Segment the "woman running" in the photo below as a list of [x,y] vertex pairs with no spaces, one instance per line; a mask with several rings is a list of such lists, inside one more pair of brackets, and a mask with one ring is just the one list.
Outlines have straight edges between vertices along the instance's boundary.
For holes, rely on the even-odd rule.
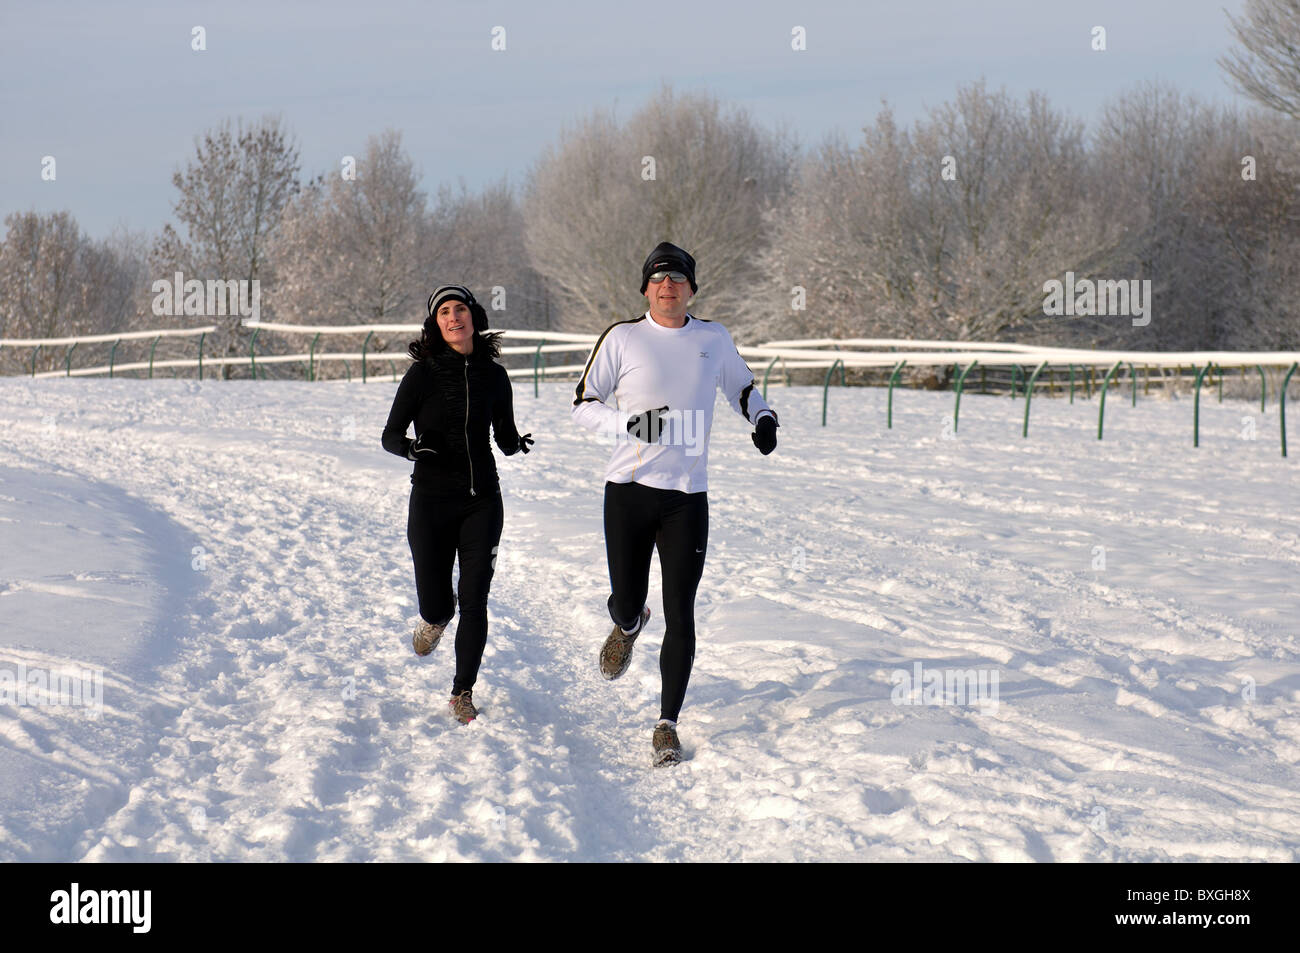
[[[464,285],[443,285],[430,295],[422,336],[407,349],[414,362],[399,385],[381,440],[385,450],[414,461],[407,530],[416,580],[420,619],[412,638],[415,653],[427,657],[437,646],[457,607],[451,584],[453,563],[459,557],[460,573],[457,594],[461,613],[455,640],[456,670],[449,704],[454,718],[465,725],[478,715],[471,696],[486,643],[488,594],[503,525],[503,509],[495,462],[487,440],[490,422],[497,445],[506,456],[531,450],[531,434],[519,435],[513,419],[512,388],[506,371],[498,362],[500,333],[487,334],[487,314]],[[406,437],[408,426],[414,422],[415,440]]]

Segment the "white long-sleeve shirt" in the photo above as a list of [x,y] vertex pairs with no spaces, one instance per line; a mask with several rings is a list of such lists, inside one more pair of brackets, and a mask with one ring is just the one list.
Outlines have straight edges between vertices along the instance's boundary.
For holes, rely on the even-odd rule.
[[[580,425],[609,436],[616,444],[605,474],[607,482],[634,483],[691,493],[707,491],[707,455],[716,390],[720,389],[735,411],[754,424],[764,414],[776,415],[756,388],[752,371],[738,352],[728,331],[720,324],[688,316],[682,328],[661,326],[648,312],[640,317],[612,325],[599,337],[577,385],[572,415]],[[632,437],[626,430],[628,417],[665,406],[669,407],[660,439],[652,445]]]

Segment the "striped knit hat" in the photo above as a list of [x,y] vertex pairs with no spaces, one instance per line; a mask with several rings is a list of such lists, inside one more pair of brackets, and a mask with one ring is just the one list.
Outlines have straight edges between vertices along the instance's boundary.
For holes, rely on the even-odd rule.
[[466,304],[471,312],[474,330],[481,333],[489,328],[485,309],[479,304],[466,286],[455,284],[448,284],[437,287],[429,297],[427,304],[427,317],[425,323],[426,328],[436,329],[436,314],[439,307],[444,303],[451,300],[458,300]]

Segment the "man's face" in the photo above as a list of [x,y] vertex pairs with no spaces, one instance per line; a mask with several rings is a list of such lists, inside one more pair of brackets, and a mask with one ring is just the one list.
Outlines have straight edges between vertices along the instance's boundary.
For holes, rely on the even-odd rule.
[[689,300],[694,296],[689,282],[676,283],[670,277],[656,283],[652,281],[647,284],[645,295],[649,303],[651,312],[655,317],[664,318],[675,321],[683,317],[687,311]]

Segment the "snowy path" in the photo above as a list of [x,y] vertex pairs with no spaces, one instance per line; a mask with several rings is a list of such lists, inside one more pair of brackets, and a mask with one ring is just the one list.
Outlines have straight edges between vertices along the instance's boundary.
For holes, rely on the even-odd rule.
[[[659,582],[652,575],[653,622],[625,679],[607,684],[596,673],[595,654],[609,626],[599,497],[606,447],[568,423],[568,385],[516,386],[518,419],[539,441],[532,455],[501,461],[507,522],[491,598],[489,645],[475,695],[483,717],[459,729],[443,713],[451,676],[451,638],[422,661],[408,647],[415,597],[404,533],[408,467],[377,446],[393,385],[4,380],[0,380],[0,475],[34,495],[34,478],[95,480],[146,533],[154,549],[131,562],[131,580],[154,593],[133,619],[104,616],[93,599],[70,600],[74,627],[125,647],[109,656],[33,623],[45,610],[16,611],[12,593],[49,587],[74,543],[25,559],[46,524],[80,526],[93,497],[64,493],[10,509],[0,527],[0,667],[66,657],[105,667],[105,714],[0,706],[0,756],[37,774],[57,769],[66,782],[48,802],[24,803],[22,782],[8,782],[0,858],[143,860],[657,859],[1295,860],[1300,849],[1300,669],[1296,632],[1300,535],[1296,461],[1277,457],[1275,407],[1206,403],[1200,451],[1191,449],[1189,402],[1111,403],[1104,443],[1095,441],[1095,403],[1037,400],[1030,439],[1019,438],[1020,401],[966,396],[959,438],[944,437],[950,394],[898,394],[893,432],[883,430],[883,393],[831,392],[830,428],[820,428],[821,389],[771,389],[782,418],[781,449],[761,459],[741,422],[720,405],[711,456],[711,547],[697,606],[700,646],[680,730],[690,760],[672,771],[649,769],[649,732],[658,708]],[[894,705],[892,672],[976,670],[999,677],[998,705]],[[1261,439],[1241,441],[1241,417],[1254,414]]]

